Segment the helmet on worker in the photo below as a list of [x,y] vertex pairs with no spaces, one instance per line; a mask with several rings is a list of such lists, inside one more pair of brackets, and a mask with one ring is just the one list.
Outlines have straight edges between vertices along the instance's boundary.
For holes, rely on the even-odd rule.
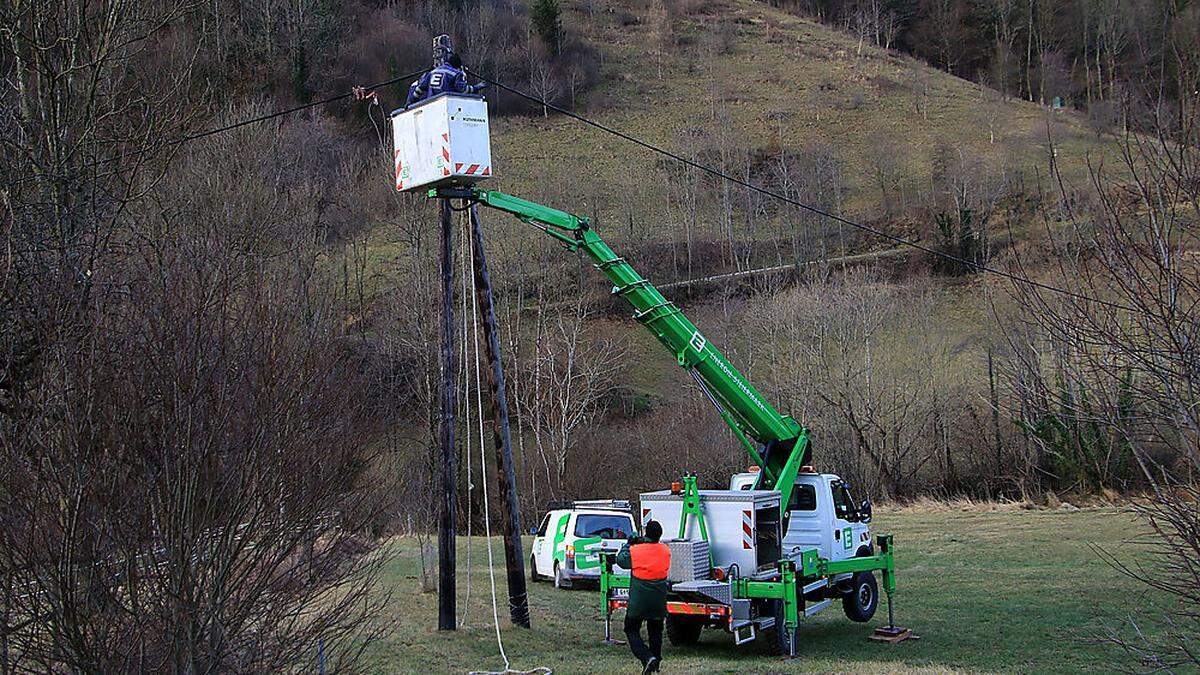
[[446,93],[475,94],[483,88],[485,84],[468,85],[463,68],[463,62],[459,54],[453,51],[449,36],[443,35],[435,39],[433,58],[434,67],[411,85],[406,100],[406,106],[410,106],[427,99]]

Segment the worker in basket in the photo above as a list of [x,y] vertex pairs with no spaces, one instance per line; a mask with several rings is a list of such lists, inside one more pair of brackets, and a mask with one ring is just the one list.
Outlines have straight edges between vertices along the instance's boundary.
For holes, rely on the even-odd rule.
[[[631,651],[643,663],[643,675],[658,671],[662,660],[661,651],[664,620],[666,616],[666,597],[669,590],[668,573],[670,566],[670,548],[660,541],[663,532],[661,524],[651,519],[644,528],[644,536],[631,538],[621,549],[616,558],[616,564],[632,571],[624,628]],[[641,626],[645,621],[650,647],[641,638]]]
[[461,58],[457,53],[449,52],[443,59],[435,58],[435,67],[411,85],[407,96],[406,107],[434,97],[444,93],[452,93],[475,94],[486,86],[486,84],[468,85]]

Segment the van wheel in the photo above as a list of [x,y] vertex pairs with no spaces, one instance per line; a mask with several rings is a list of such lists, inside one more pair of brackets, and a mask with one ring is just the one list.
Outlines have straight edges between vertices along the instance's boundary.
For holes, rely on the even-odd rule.
[[772,627],[763,633],[761,638],[766,641],[765,646],[768,654],[774,656],[791,656],[793,652],[793,645],[798,638],[799,626],[794,630],[790,631],[785,628],[785,606],[783,600],[770,600],[769,609],[776,621]]
[[694,645],[698,642],[705,622],[692,617],[668,614],[665,627],[668,639],[672,645],[677,647]]
[[554,587],[561,589],[566,589],[571,588],[571,582],[562,571],[560,564],[556,561],[553,570]]
[[855,573],[851,580],[850,590],[843,595],[843,609],[848,619],[857,622],[866,622],[871,620],[877,610],[879,597],[877,583],[873,573],[865,571]]
[[543,580],[542,576],[538,574],[537,569],[535,556],[531,556],[529,561],[530,573],[530,580],[535,583]]

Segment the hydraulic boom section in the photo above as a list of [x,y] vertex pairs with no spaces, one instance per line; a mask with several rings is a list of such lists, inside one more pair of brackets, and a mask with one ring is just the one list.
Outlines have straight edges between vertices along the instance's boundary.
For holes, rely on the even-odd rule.
[[783,506],[788,503],[797,472],[809,459],[808,431],[792,418],[778,412],[674,304],[666,299],[656,287],[636,272],[626,260],[615,253],[591,227],[588,219],[496,191],[473,188],[442,188],[429,191],[429,197],[466,199],[513,215],[558,240],[570,251],[583,251],[613,284],[613,293],[622,296],[635,310],[634,318],[651,332],[675,357],[679,365],[689,371],[761,470],[758,488],[780,490]]

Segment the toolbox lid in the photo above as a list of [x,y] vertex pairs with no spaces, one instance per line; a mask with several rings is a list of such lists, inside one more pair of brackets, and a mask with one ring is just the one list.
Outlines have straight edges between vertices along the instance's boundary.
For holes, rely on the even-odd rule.
[[[734,503],[779,501],[780,492],[772,490],[715,490],[698,490],[702,502],[729,502]],[[640,499],[644,502],[661,502],[682,501],[684,495],[673,493],[669,490],[663,490],[640,494]]]

